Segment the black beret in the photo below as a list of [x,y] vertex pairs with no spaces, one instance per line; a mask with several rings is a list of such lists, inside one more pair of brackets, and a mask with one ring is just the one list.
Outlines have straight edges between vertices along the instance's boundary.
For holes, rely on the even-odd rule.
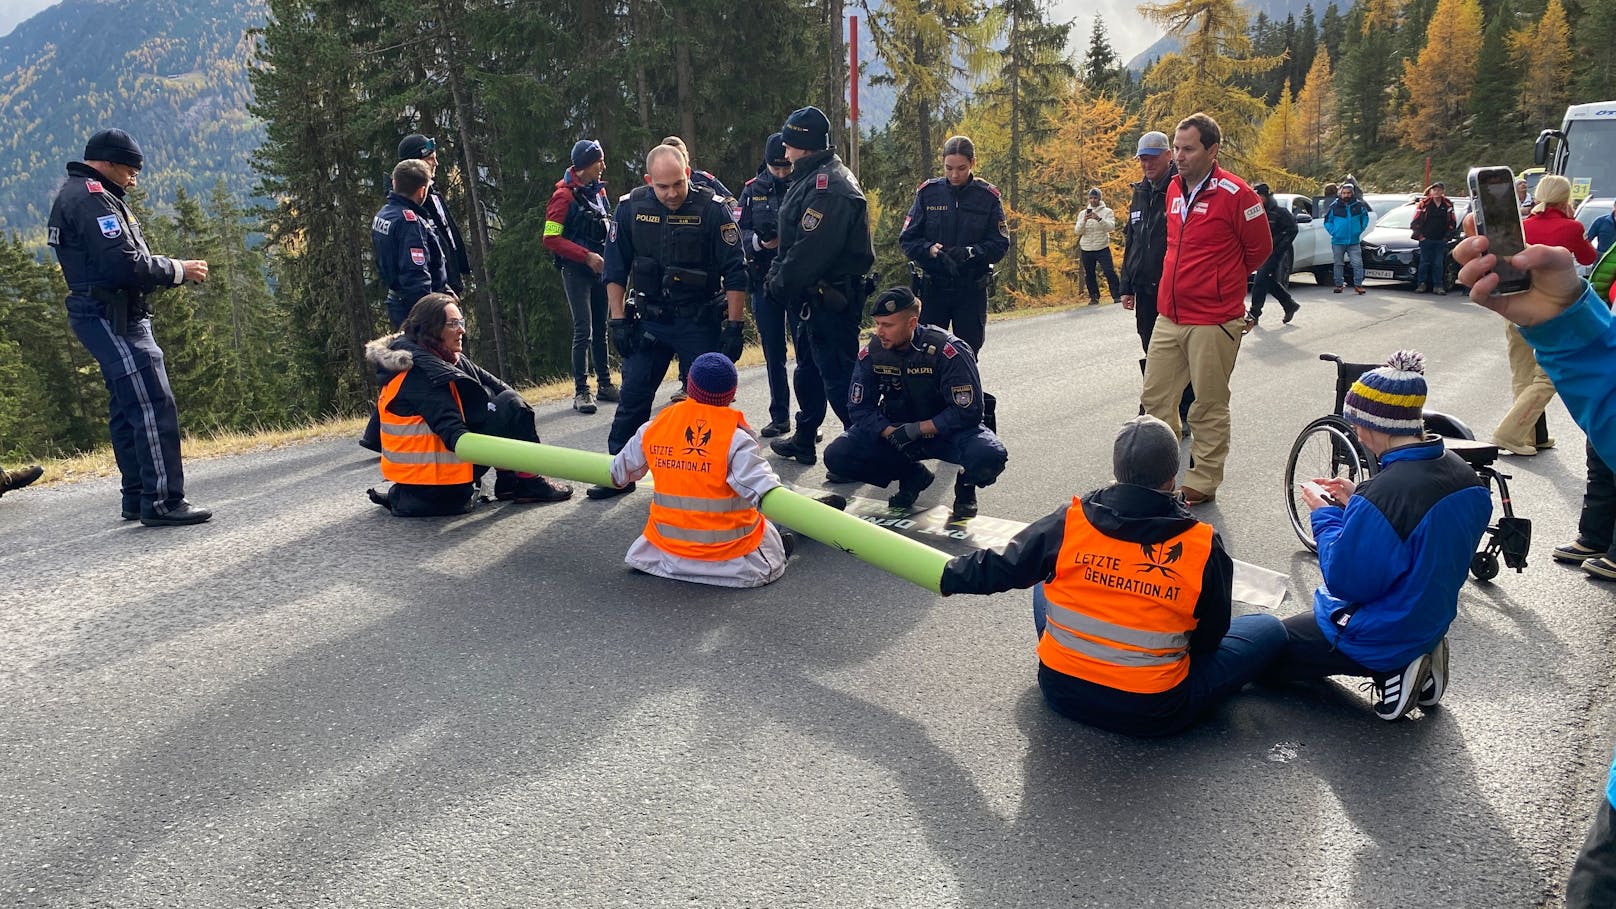
[[886,316],[896,314],[918,306],[920,302],[908,287],[897,286],[886,290],[877,296],[871,306],[870,311],[870,316]]

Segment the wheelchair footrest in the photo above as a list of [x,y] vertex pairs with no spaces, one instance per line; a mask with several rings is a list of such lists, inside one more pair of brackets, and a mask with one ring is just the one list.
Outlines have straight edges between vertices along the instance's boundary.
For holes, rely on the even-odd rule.
[[1506,565],[1518,571],[1526,566],[1531,539],[1531,519],[1516,517],[1501,517],[1490,531],[1492,538],[1491,547],[1496,547],[1502,556]]

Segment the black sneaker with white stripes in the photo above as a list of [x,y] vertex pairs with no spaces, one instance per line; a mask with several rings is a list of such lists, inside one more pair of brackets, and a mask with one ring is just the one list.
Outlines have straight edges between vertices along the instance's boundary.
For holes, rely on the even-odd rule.
[[1373,680],[1373,710],[1383,720],[1394,721],[1403,717],[1415,706],[1418,692],[1430,665],[1430,654],[1422,654],[1404,668]]
[[1429,708],[1438,704],[1444,695],[1448,679],[1448,667],[1449,645],[1445,637],[1438,642],[1429,655],[1429,671],[1421,682],[1417,702],[1421,708]]

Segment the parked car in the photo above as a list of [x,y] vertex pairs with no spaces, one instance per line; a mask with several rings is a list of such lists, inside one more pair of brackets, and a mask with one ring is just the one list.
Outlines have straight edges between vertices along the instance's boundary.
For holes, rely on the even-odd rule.
[[[1372,229],[1366,232],[1360,242],[1366,279],[1392,280],[1415,284],[1419,259],[1419,244],[1412,237],[1412,224],[1417,208],[1417,204],[1410,203],[1398,207],[1383,215]],[[1468,212],[1470,201],[1467,197],[1451,197],[1456,220],[1462,220]],[[1448,290],[1455,286],[1458,267],[1449,257],[1443,287]],[[1458,243],[1457,233],[1448,242],[1449,251]]]
[[1418,200],[1420,193],[1366,193],[1362,198],[1371,208],[1368,225],[1366,231],[1373,228],[1380,217],[1403,205]]
[[1581,224],[1585,233],[1592,225],[1595,220],[1604,215],[1612,213],[1613,206],[1616,202],[1612,197],[1589,197],[1583,201],[1576,210],[1576,218]]
[[1272,195],[1277,204],[1288,207],[1296,219],[1298,232],[1290,255],[1276,271],[1276,278],[1288,284],[1290,277],[1297,272],[1310,272],[1317,278],[1321,265],[1327,274],[1333,261],[1329,238],[1323,227],[1322,219],[1316,215],[1315,200],[1308,196],[1288,193],[1276,193]]

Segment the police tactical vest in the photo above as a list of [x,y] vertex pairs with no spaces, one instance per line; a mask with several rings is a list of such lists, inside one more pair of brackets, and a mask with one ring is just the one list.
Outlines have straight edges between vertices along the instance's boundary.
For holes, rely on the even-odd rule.
[[1181,683],[1189,672],[1188,639],[1197,624],[1194,614],[1212,544],[1213,527],[1200,521],[1181,534],[1163,542],[1142,544],[1110,538],[1087,522],[1081,500],[1075,497],[1067,513],[1064,537],[1053,578],[1043,588],[1048,604],[1045,628],[1038,645],[1039,660],[1053,671],[1123,691],[1148,694],[1166,692]]
[[636,258],[631,265],[636,293],[676,303],[700,301],[715,295],[721,290],[721,275],[713,259],[714,233],[723,226],[716,221],[714,197],[711,189],[692,187],[680,208],[670,213],[648,185],[634,189],[630,197],[631,235]]
[[573,198],[563,225],[562,236],[568,240],[598,251],[606,242],[608,235],[606,223],[609,213],[599,212],[590,205],[590,197],[586,195],[582,186],[575,185],[571,188]]
[[876,338],[869,341],[871,365],[876,379],[879,397],[879,411],[892,422],[906,422],[928,419],[942,411],[949,403],[942,393],[938,376],[938,364],[943,346],[951,342],[942,330],[923,325],[918,327],[908,346],[902,350],[884,348]]

